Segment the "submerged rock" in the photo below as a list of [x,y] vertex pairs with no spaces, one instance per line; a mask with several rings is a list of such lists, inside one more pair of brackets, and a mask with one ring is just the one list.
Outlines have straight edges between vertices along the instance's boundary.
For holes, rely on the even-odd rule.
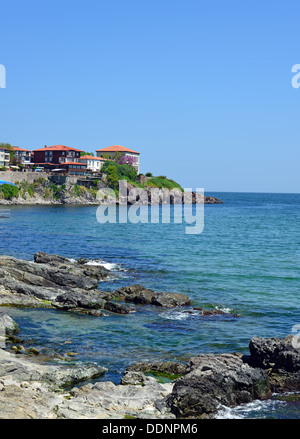
[[232,314],[229,312],[224,311],[217,308],[211,308],[211,309],[200,307],[194,307],[193,309],[200,312],[202,316],[207,316],[222,315],[227,316],[238,317],[240,316],[236,314]]
[[147,372],[152,371],[159,372],[171,375],[182,375],[186,373],[187,365],[183,363],[179,362],[171,361],[163,361],[159,362],[153,362],[135,363],[129,366],[126,370],[126,372],[132,371],[141,372]]
[[106,302],[105,301],[104,308],[106,310],[114,313],[121,314],[126,314],[130,313],[135,312],[135,310],[123,304],[112,302],[108,302],[110,301]]
[[182,293],[181,293],[180,293],[158,292],[160,293],[156,293],[152,299],[151,304],[158,306],[170,308],[175,307],[182,306],[186,306],[190,305],[191,302],[188,296]]

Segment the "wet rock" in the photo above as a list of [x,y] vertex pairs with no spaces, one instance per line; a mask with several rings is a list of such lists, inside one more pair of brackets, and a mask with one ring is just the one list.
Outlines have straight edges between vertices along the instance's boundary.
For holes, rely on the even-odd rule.
[[4,336],[5,335],[10,336],[12,335],[20,332],[20,329],[17,323],[8,315],[4,312],[0,310],[0,336]]
[[34,254],[34,262],[44,264],[48,264],[56,266],[58,264],[69,265],[70,263],[70,259],[57,255],[51,255],[41,251]]
[[218,309],[208,309],[200,307],[194,307],[194,310],[200,311],[203,316],[220,315],[228,314]]
[[11,292],[18,295],[19,302],[23,295],[23,297],[25,300],[24,304],[28,303],[25,296],[29,296],[33,298],[37,298],[42,300],[46,300],[50,301],[55,299],[57,295],[59,295],[65,291],[61,288],[53,288],[47,287],[49,288],[34,285],[30,285],[26,283],[16,280],[12,278],[8,277],[8,278],[1,279],[1,283]]
[[90,260],[86,258],[81,258],[77,260],[73,260],[57,255],[51,255],[43,252],[39,252],[34,255],[34,261],[38,264],[46,264],[57,267],[61,269],[66,270],[73,274],[77,276],[82,276],[91,278],[99,281],[103,279],[109,275],[109,270],[102,266],[98,265],[89,265]]
[[121,299],[125,300],[127,302],[132,302],[142,304],[147,304],[151,303],[151,301],[154,295],[154,291],[150,289],[144,287],[138,284],[135,284],[130,286],[122,287],[115,291],[115,295]]
[[89,315],[97,317],[101,317],[106,316],[108,315],[102,311],[98,309],[91,309],[77,308],[73,308],[68,311],[80,314]]
[[240,317],[236,314],[232,314],[228,312],[215,308],[207,309],[209,308],[198,307],[194,307],[193,309],[200,312],[202,316],[208,316],[221,315],[235,317]]
[[103,309],[105,304],[105,300],[101,296],[97,290],[93,291],[88,291],[88,292],[80,290],[74,290],[72,291],[65,292],[57,296],[53,302],[52,301],[53,306],[67,310],[68,309],[76,308],[97,309]]
[[186,373],[187,365],[183,363],[172,361],[163,361],[161,362],[151,362],[135,363],[129,366],[126,370],[126,372],[132,371],[141,372],[146,372],[151,371],[160,372],[171,375],[182,375]]
[[240,357],[232,354],[210,355],[202,355],[192,358],[189,363],[186,374],[182,377],[175,381],[174,387],[172,393],[167,398],[167,403],[176,417],[183,418],[197,418],[216,413],[219,405],[232,406],[250,402],[255,399],[260,399],[270,396],[270,389],[267,372],[262,369],[253,368],[243,362]]
[[300,391],[300,349],[297,343],[296,345],[294,335],[289,335],[283,339],[273,337],[266,339],[259,337],[253,337],[249,344],[250,356],[244,358],[252,367],[260,367],[268,371],[271,387],[273,392],[290,391]]
[[157,306],[165,307],[169,308],[181,306],[186,306],[190,305],[191,302],[188,296],[182,293],[181,293],[180,293],[158,292],[160,293],[156,293],[152,299],[151,304]]
[[[4,270],[9,276],[18,281],[31,286],[34,285],[48,288],[49,287],[67,287],[74,288],[93,289],[98,287],[98,283],[97,279],[93,279],[85,275],[81,271],[75,274],[71,272],[67,269],[49,265],[22,260],[6,256],[0,256],[0,269]],[[2,272],[2,277],[4,277]]]
[[134,285],[123,287],[115,291],[115,295],[121,299],[125,300],[127,302],[133,302],[137,304],[149,304],[159,306],[168,307],[185,306],[190,304],[190,298],[184,294],[180,293],[161,292],[157,293],[150,289],[144,287],[138,284],[134,284]]
[[112,302],[105,302],[104,307],[105,310],[115,313],[120,314],[127,314],[135,311],[134,309],[127,306],[123,304]]

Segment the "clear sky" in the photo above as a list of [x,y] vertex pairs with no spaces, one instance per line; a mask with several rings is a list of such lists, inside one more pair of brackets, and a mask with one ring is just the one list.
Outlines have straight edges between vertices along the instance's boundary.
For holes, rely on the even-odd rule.
[[62,144],[90,151],[117,144],[137,150],[141,153],[141,172],[151,171],[155,175],[165,175],[178,181],[186,188],[202,187],[208,191],[300,192],[299,164],[300,104],[300,90],[291,86],[292,66],[300,62],[299,1],[259,0],[158,0],[114,0],[56,1],[11,0],[0,4],[1,26],[0,63],[6,67],[6,88],[0,89],[0,141],[31,149],[57,144]]

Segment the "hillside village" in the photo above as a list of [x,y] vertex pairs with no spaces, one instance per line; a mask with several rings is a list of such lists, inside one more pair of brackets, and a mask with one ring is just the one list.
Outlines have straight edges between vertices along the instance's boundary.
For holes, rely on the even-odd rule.
[[111,146],[96,150],[96,156],[92,153],[88,153],[82,150],[72,147],[61,145],[46,146],[39,149],[31,150],[5,144],[0,144],[0,170],[7,171],[41,172],[65,174],[77,176],[82,176],[88,174],[96,174],[100,172],[103,165],[107,160],[111,160],[121,164],[127,164],[135,168],[139,175],[139,157],[140,153],[131,149],[118,145]]
[[[141,202],[141,190],[145,190],[143,197],[144,203],[151,204],[182,203],[184,190],[179,183],[164,176],[154,176],[149,171],[145,175],[140,173],[140,152],[118,145],[111,146],[96,150],[96,155],[76,148],[63,145],[46,146],[42,148],[31,150],[5,144],[0,144],[0,204],[99,204],[99,190],[106,188],[113,189],[117,202],[125,202],[119,193],[119,182],[124,179],[127,184],[127,196],[125,201],[130,204],[137,201]],[[209,205],[223,202],[213,197],[204,197],[204,202]],[[199,202],[196,194],[192,193],[189,203]],[[132,188],[136,193],[136,200],[131,199],[131,192]],[[159,193],[154,195],[152,189],[155,188],[160,189]],[[103,197],[105,204],[109,201],[104,193]]]

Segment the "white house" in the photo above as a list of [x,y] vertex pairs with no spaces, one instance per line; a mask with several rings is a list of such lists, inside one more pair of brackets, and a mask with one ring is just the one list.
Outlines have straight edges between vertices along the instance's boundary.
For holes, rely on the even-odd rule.
[[18,162],[24,165],[28,165],[32,164],[31,159],[32,150],[24,149],[13,145],[14,155]]
[[114,160],[118,155],[126,157],[124,159],[128,158],[132,159],[132,166],[136,168],[138,175],[139,173],[139,157],[140,153],[136,151],[130,149],[119,145],[116,145],[112,146],[96,150],[97,156],[98,157],[111,158],[109,159]]
[[2,166],[9,167],[10,159],[10,154],[8,149],[4,147],[0,147],[0,166]]
[[83,163],[87,165],[87,170],[90,170],[94,172],[99,172],[101,169],[105,161],[105,159],[101,157],[96,157],[89,155],[84,155],[86,156],[82,156],[77,160],[81,163]]

